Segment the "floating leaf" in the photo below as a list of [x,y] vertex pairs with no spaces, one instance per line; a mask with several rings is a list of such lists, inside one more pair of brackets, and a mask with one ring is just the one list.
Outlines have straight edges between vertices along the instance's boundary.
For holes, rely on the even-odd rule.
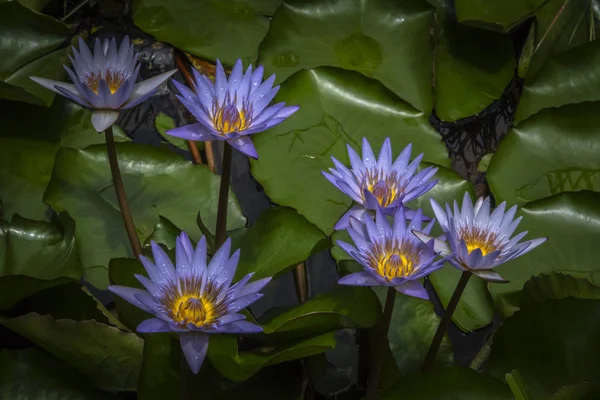
[[547,300],[543,302],[525,301],[520,310],[506,320],[495,335],[492,351],[486,369],[495,376],[502,377],[513,369],[518,369],[530,389],[531,395],[546,398],[564,387],[584,383],[599,383],[600,369],[596,355],[600,350],[600,342],[596,339],[600,333],[600,300],[577,299],[569,297],[559,300]]
[[212,60],[219,58],[222,62],[233,65],[239,57],[247,63],[256,61],[258,47],[269,27],[269,21],[264,13],[274,10],[274,1],[267,3],[261,0],[240,1],[232,0],[224,0],[204,2],[198,2],[194,0],[182,0],[166,3],[159,0],[134,0],[133,5],[133,15],[134,23],[143,31],[153,36],[157,40],[166,42],[182,50],[197,56]]
[[93,388],[93,384],[90,379],[74,370],[71,366],[47,354],[35,349],[31,348],[22,350],[5,350],[0,353],[0,398],[7,399],[64,400],[116,400],[116,397]]
[[[600,285],[600,274],[598,266],[600,251],[597,240],[600,223],[600,194],[592,192],[581,192],[577,193],[564,193],[531,203],[521,209],[518,214],[524,217],[517,232],[528,231],[528,238],[548,236],[550,240],[533,251],[496,268],[497,272],[511,282],[503,284],[489,284],[490,290],[496,303],[503,297],[522,290],[524,284],[532,277],[544,273],[558,272],[580,278],[586,278],[596,285]],[[502,310],[505,314],[515,310]]]
[[267,194],[275,203],[294,208],[309,221],[328,234],[332,232],[333,226],[350,205],[350,200],[321,175],[321,171],[333,166],[330,156],[334,156],[345,164],[349,164],[346,143],[359,150],[363,136],[368,138],[372,146],[378,151],[386,136],[391,138],[394,157],[409,143],[413,143],[413,155],[425,152],[424,160],[448,166],[447,151],[439,135],[432,127],[425,116],[397,98],[377,82],[355,72],[331,68],[319,68],[308,71],[300,71],[285,81],[275,100],[302,105],[302,117],[294,116],[282,124],[256,137],[254,141],[260,156],[257,161],[252,161],[252,174],[263,186]]
[[394,400],[400,398],[415,399],[442,400],[513,400],[509,389],[502,381],[487,375],[479,373],[467,368],[453,367],[419,375],[409,375],[400,380],[394,387],[379,394],[367,397],[368,400],[376,399],[387,400]]
[[[105,146],[97,145],[81,150],[64,148],[59,151],[52,177],[44,196],[44,202],[57,211],[67,210],[77,223],[77,238],[84,267],[84,279],[98,288],[105,288],[108,284],[108,263],[111,258],[132,255],[128,242],[112,184]],[[144,145],[128,143],[119,143],[116,148],[130,207],[139,237],[143,241],[150,235],[162,215],[197,241],[201,233],[195,223],[199,211],[209,228],[215,226],[220,178],[214,175],[203,165],[195,165],[172,153]],[[230,193],[228,220],[228,229],[244,226],[245,222],[234,195]]]
[[480,113],[495,101],[501,98],[506,88],[514,76],[516,65],[512,40],[509,36],[498,33],[457,24],[451,21],[436,23],[436,43],[435,88],[436,99],[435,104],[435,112],[442,121],[454,121]]
[[488,182],[497,202],[506,201],[510,204],[523,204],[563,192],[574,192],[582,190],[600,191],[600,166],[597,156],[600,152],[600,139],[596,128],[600,123],[600,115],[597,110],[599,102],[564,106],[558,109],[544,110],[513,128],[501,143],[490,164],[487,174]]
[[3,39],[0,45],[0,98],[21,101],[48,106],[52,104],[55,94],[29,79],[31,75],[57,80],[63,80],[65,73],[61,65],[66,59],[66,49],[61,49],[69,34],[69,30],[67,26],[51,17],[35,12],[15,1],[0,2],[0,34]]
[[34,313],[14,318],[0,318],[0,324],[26,338],[55,356],[72,365],[75,369],[91,378],[99,386],[108,390],[135,390],[140,366],[142,359],[142,340],[134,334],[123,332],[114,327],[92,321],[55,320],[49,316],[44,316]]
[[326,239],[325,234],[292,209],[286,208],[271,208],[260,215],[255,224],[242,235],[234,240],[233,248],[240,248],[240,260],[236,272],[236,281],[249,273],[254,273],[252,280],[266,277],[279,275],[307,259],[312,253],[316,246]]
[[594,88],[600,85],[600,41],[593,41],[550,58],[539,72],[530,79],[526,80],[515,117],[517,121],[523,120],[546,108],[554,108],[569,104],[580,103],[600,100],[600,96]]
[[40,290],[81,278],[82,274],[82,267],[76,249],[74,233],[75,225],[73,220],[63,213],[52,223],[34,221],[22,218],[17,215],[13,217],[11,223],[0,227],[0,294],[0,309],[7,309],[26,297]]
[[454,0],[456,16],[458,22],[474,25],[481,25],[486,24],[491,29],[507,32],[516,25],[528,15],[534,11],[547,0],[530,0],[526,1],[518,0]]
[[[433,103],[431,78],[433,62],[432,49],[430,43],[430,29],[434,9],[421,0],[411,0],[399,2],[391,0],[353,0],[341,2],[333,0],[322,0],[310,2],[297,0],[284,2],[273,18],[269,31],[260,47],[258,64],[264,65],[267,74],[277,73],[277,82],[282,82],[297,71],[323,66],[338,67],[359,72],[379,81],[417,109],[428,112],[432,109]],[[398,38],[410,38],[410,40],[398,40]]]
[[280,338],[293,339],[348,328],[367,328],[373,326],[380,311],[378,300],[368,288],[346,286],[337,286],[333,291],[316,296],[304,303],[282,312],[275,309],[261,318],[261,325],[268,336],[267,339]]
[[307,357],[327,351],[335,346],[335,332],[330,332],[324,334],[296,341],[267,345],[245,351],[238,351],[237,339],[231,335],[211,335],[207,356],[216,369],[226,378],[235,381],[244,381],[265,367],[293,360]]

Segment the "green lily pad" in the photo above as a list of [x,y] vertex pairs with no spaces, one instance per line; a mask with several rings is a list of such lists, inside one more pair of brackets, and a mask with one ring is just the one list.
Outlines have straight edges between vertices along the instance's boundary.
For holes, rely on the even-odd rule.
[[558,109],[550,109],[544,110],[520,124],[509,132],[500,145],[491,162],[487,174],[488,182],[497,202],[506,201],[511,205],[516,204],[520,205],[563,192],[574,192],[583,190],[600,191],[600,166],[597,155],[600,151],[600,138],[597,134],[596,126],[600,123],[600,115],[597,111],[598,103],[583,103],[583,104],[563,106]]
[[265,367],[322,353],[335,347],[335,332],[329,332],[323,334],[295,341],[266,345],[246,351],[239,351],[236,337],[232,335],[211,335],[207,355],[214,367],[226,378],[236,382],[246,380]]
[[114,327],[92,321],[56,320],[49,316],[44,316],[34,313],[14,318],[0,318],[0,324],[26,338],[55,356],[70,364],[77,370],[92,379],[99,387],[109,390],[135,390],[139,371],[142,359],[142,340],[134,334],[123,332]]
[[[260,46],[258,63],[264,66],[267,75],[277,74],[276,82],[280,83],[299,70],[325,66],[338,67],[359,72],[379,81],[417,109],[427,113],[433,108],[432,81],[433,56],[429,32],[434,9],[422,0],[411,0],[400,2],[389,0],[346,1],[324,0],[310,2],[296,0],[285,2],[278,10],[272,20],[269,32]],[[408,40],[398,40],[398,38],[411,38]]]
[[[91,112],[82,108],[59,96],[50,108],[21,103],[4,101],[0,102],[0,117],[4,123],[0,138],[0,197],[6,217],[18,214],[26,218],[41,220],[48,220],[48,207],[41,201],[51,176],[56,154],[60,146],[67,147],[84,148],[90,145],[104,143],[104,135],[97,133],[91,125]],[[115,129],[115,141],[128,141],[127,136],[119,130]]]
[[408,144],[412,142],[414,155],[424,152],[424,160],[449,167],[450,162],[447,156],[447,150],[438,134],[429,123],[426,116],[400,100],[379,83],[353,71],[322,67],[298,72],[283,84],[275,100],[302,105],[300,111],[282,124],[256,136],[254,143],[259,154],[259,159],[251,162],[253,176],[260,182],[268,196],[276,203],[294,208],[309,221],[329,235],[333,230],[333,226],[350,205],[350,199],[324,178],[320,172],[333,166],[330,156],[335,157],[345,164],[349,164],[346,143],[359,150],[362,138],[366,136],[377,153],[386,137],[391,138],[394,157]]
[[273,309],[260,319],[264,332],[268,335],[268,339],[279,338],[285,338],[289,340],[347,328],[368,328],[374,325],[380,310],[378,300],[368,288],[347,286],[337,286],[332,291],[317,296],[304,303],[285,311]]
[[0,2],[0,34],[4,39],[0,45],[0,98],[21,101],[48,106],[52,104],[55,94],[29,79],[31,75],[57,80],[61,80],[66,76],[61,64],[66,60],[66,49],[61,49],[69,34],[69,27],[51,17],[35,12],[15,1]]
[[545,108],[554,108],[569,104],[580,103],[600,100],[600,96],[594,88],[600,84],[600,41],[593,41],[559,54],[549,59],[538,73],[530,79],[526,80],[515,118],[520,121],[525,119]]
[[247,64],[256,60],[259,45],[269,29],[269,21],[264,13],[274,10],[274,1],[266,3],[260,0],[214,0],[206,2],[198,2],[194,0],[183,0],[165,3],[159,0],[134,0],[133,5],[133,22],[142,30],[151,35],[157,40],[166,42],[182,50],[203,58],[213,60],[218,58],[223,62],[232,66],[239,57]]
[[494,337],[493,347],[486,368],[493,375],[502,377],[513,369],[518,369],[529,388],[532,395],[546,398],[564,387],[584,383],[600,383],[600,367],[595,356],[600,350],[600,344],[597,339],[600,332],[600,300],[578,299],[570,297],[558,300],[547,300],[543,302],[527,301],[522,304],[521,309],[505,321]]
[[[77,223],[76,233],[86,281],[101,289],[108,285],[108,263],[111,258],[132,256],[112,184],[105,146],[95,145],[82,150],[63,148],[58,152],[52,177],[44,196],[44,202],[57,211],[67,210]],[[215,226],[220,180],[203,165],[194,165],[175,154],[144,145],[128,143],[119,143],[116,148],[128,200],[139,237],[143,242],[152,232],[162,215],[197,241],[201,235],[196,222],[198,211],[209,227]],[[228,229],[234,229],[245,225],[245,219],[242,215],[234,195],[230,192],[228,214]]]
[[385,400],[391,400],[401,398],[420,400],[479,400],[483,399],[490,400],[513,400],[509,388],[502,381],[491,376],[479,373],[467,368],[453,367],[419,375],[414,374],[404,377],[394,387],[379,394],[367,397],[368,400],[380,399]]
[[528,15],[534,12],[534,11],[547,0],[530,0],[526,1],[518,0],[454,0],[457,21],[462,23],[482,25],[486,24],[492,29],[507,32],[519,23]]
[[480,113],[495,101],[501,98],[506,88],[513,78],[516,65],[512,40],[509,36],[499,33],[462,25],[449,21],[438,21],[436,25],[436,48],[435,89],[436,93],[435,112],[442,121],[454,121]]
[[25,219],[15,214],[10,224],[6,223],[0,226],[0,255],[0,294],[0,310],[7,309],[26,297],[40,290],[81,278],[82,274],[82,267],[77,254],[74,233],[75,225],[73,220],[63,214],[53,223]]
[[[534,276],[555,272],[587,279],[595,285],[600,285],[600,274],[597,261],[600,256],[597,240],[600,217],[600,194],[592,192],[579,192],[577,193],[564,193],[530,203],[518,211],[517,215],[524,217],[516,232],[528,231],[527,239],[548,236],[550,240],[534,250],[495,269],[500,275],[511,282],[500,284],[490,284],[489,287],[495,302],[500,302],[502,298],[521,291],[525,282]],[[500,309],[504,314],[508,314],[515,309]]]
[[139,377],[137,391],[138,399],[143,400],[163,400],[169,398],[179,398],[179,390],[181,386],[179,369],[182,353],[180,347],[179,340],[171,335],[161,334],[144,334],[143,360]]
[[[387,336],[389,343],[390,349],[396,361],[399,372],[403,375],[414,372],[420,371],[431,342],[441,319],[436,314],[432,302],[397,293],[395,299],[390,325]],[[434,366],[441,367],[452,365],[454,357],[451,343],[446,334],[440,348]],[[383,306],[388,288],[374,288]]]
[[240,259],[235,276],[235,280],[239,280],[248,273],[254,273],[252,280],[271,276],[275,277],[287,271],[294,266],[306,260],[312,253],[316,246],[326,239],[325,234],[292,209],[288,208],[271,208],[261,214],[255,224],[242,235],[233,241],[232,249],[240,248]]
[[94,389],[92,380],[79,373],[66,363],[36,349],[30,348],[21,350],[3,350],[0,354],[0,398],[7,399],[64,400],[116,400],[116,396]]

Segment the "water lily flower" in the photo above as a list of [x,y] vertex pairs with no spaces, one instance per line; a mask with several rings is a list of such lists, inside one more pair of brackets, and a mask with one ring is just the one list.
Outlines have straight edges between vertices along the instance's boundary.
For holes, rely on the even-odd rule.
[[240,311],[260,298],[262,294],[258,293],[272,278],[264,278],[249,283],[253,273],[247,275],[235,284],[231,285],[239,259],[239,249],[230,257],[230,238],[223,244],[207,265],[207,242],[203,236],[194,249],[187,235],[183,231],[176,241],[176,267],[167,255],[156,243],[152,242],[153,262],[141,255],[140,259],[150,278],[136,274],[136,277],[147,290],[112,285],[108,290],[156,317],[144,321],[138,325],[137,331],[141,333],[174,332],[179,333],[181,348],[193,373],[198,373],[205,357],[208,345],[208,335],[218,333],[237,333],[241,334],[261,332],[261,327],[245,320]]
[[285,106],[284,102],[268,106],[278,91],[280,86],[273,87],[275,75],[262,82],[263,74],[263,67],[259,66],[253,71],[251,64],[243,75],[242,61],[238,59],[234,66],[228,80],[221,62],[217,60],[215,83],[193,69],[195,79],[194,92],[184,85],[174,80],[174,84],[181,94],[178,98],[197,120],[197,123],[169,130],[167,134],[188,140],[199,141],[226,140],[229,144],[243,153],[256,159],[258,155],[251,140],[248,136],[268,129],[282,122],[298,110],[300,106]]
[[64,96],[86,108],[93,110],[92,117],[92,123],[97,132],[102,132],[114,124],[119,116],[119,110],[127,109],[139,104],[151,96],[160,85],[177,71],[173,70],[158,75],[136,84],[140,66],[137,62],[138,55],[126,36],[118,49],[116,39],[106,40],[102,43],[96,38],[93,55],[83,39],[79,36],[79,52],[73,45],[73,57],[69,56],[74,70],[64,66],[67,73],[73,83],[62,82],[39,77],[29,77],[33,80],[46,88]]
[[424,243],[413,234],[413,230],[429,233],[433,227],[434,219],[421,230],[423,218],[421,208],[416,211],[412,220],[406,221],[404,208],[400,207],[396,210],[392,227],[380,209],[376,210],[375,222],[370,218],[366,217],[361,220],[351,217],[350,226],[347,230],[354,242],[355,247],[343,241],[337,241],[338,245],[360,264],[364,267],[364,271],[347,275],[340,279],[338,283],[344,285],[369,286],[393,286],[397,291],[407,295],[425,299],[430,299],[427,292],[419,280],[443,266],[444,259],[436,260],[437,255],[434,249],[434,241]]
[[[381,208],[386,215],[393,215],[398,207],[424,194],[436,185],[438,180],[430,181],[438,169],[430,166],[415,174],[417,168],[424,154],[419,155],[409,164],[412,144],[407,145],[393,163],[390,139],[386,138],[380,151],[378,160],[374,155],[371,147],[367,139],[363,137],[362,146],[362,160],[351,146],[347,145],[348,152],[352,169],[350,170],[338,160],[332,157],[335,168],[329,168],[330,173],[322,171],[323,175],[336,187],[358,203],[342,216],[335,226],[336,231],[346,229],[349,225],[350,216],[360,219],[367,210],[374,210]],[[409,218],[413,215],[412,210],[404,208]]]
[[[447,260],[456,268],[463,271],[469,271],[485,280],[495,282],[507,282],[493,268],[525,254],[529,252],[545,242],[548,238],[540,238],[518,243],[528,232],[522,232],[511,238],[523,217],[514,218],[518,207],[514,206],[505,212],[507,202],[503,202],[490,214],[490,198],[479,197],[474,207],[470,195],[466,192],[463,199],[462,209],[459,209],[458,203],[454,200],[453,211],[446,202],[446,211],[432,199],[430,199],[433,210],[443,230],[447,242],[439,239],[434,239],[436,251],[444,255],[453,255]],[[415,230],[415,234],[424,241],[430,242],[433,238],[428,233]]]

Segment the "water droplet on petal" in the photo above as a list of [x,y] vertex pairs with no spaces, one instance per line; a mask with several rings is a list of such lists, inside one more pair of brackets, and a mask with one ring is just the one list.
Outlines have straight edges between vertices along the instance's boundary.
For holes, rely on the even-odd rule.
[[255,82],[254,81],[253,86],[257,87],[255,86],[258,86],[258,82]]

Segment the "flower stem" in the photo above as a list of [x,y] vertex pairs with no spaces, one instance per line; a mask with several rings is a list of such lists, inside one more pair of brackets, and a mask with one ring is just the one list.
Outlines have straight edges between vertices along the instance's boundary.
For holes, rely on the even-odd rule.
[[294,279],[296,290],[297,295],[299,303],[305,303],[309,298],[309,284],[308,273],[306,263],[299,263],[294,269]]
[[388,288],[384,309],[375,334],[378,340],[373,341],[376,353],[371,363],[370,368],[367,386],[367,395],[373,394],[377,392],[379,385],[382,368],[383,360],[385,356],[385,349],[388,344],[387,336],[389,328],[396,295],[396,291],[393,286]]
[[432,367],[440,347],[443,338],[452,319],[452,316],[465,289],[471,276],[471,272],[467,271],[463,271],[458,283],[445,311],[435,334],[433,338],[424,362],[422,369],[423,373],[429,371]]
[[231,168],[232,148],[227,142],[223,142],[224,146],[222,165],[221,177],[218,204],[217,220],[215,238],[215,251],[225,242],[226,238],[227,212],[228,200],[231,172]]
[[127,201],[123,183],[118,163],[116,148],[113,133],[112,126],[105,130],[105,134],[107,149],[107,153],[113,182],[119,206],[127,234],[135,257],[138,258],[142,251],[142,247],[138,237],[133,219],[130,212],[129,205]]

